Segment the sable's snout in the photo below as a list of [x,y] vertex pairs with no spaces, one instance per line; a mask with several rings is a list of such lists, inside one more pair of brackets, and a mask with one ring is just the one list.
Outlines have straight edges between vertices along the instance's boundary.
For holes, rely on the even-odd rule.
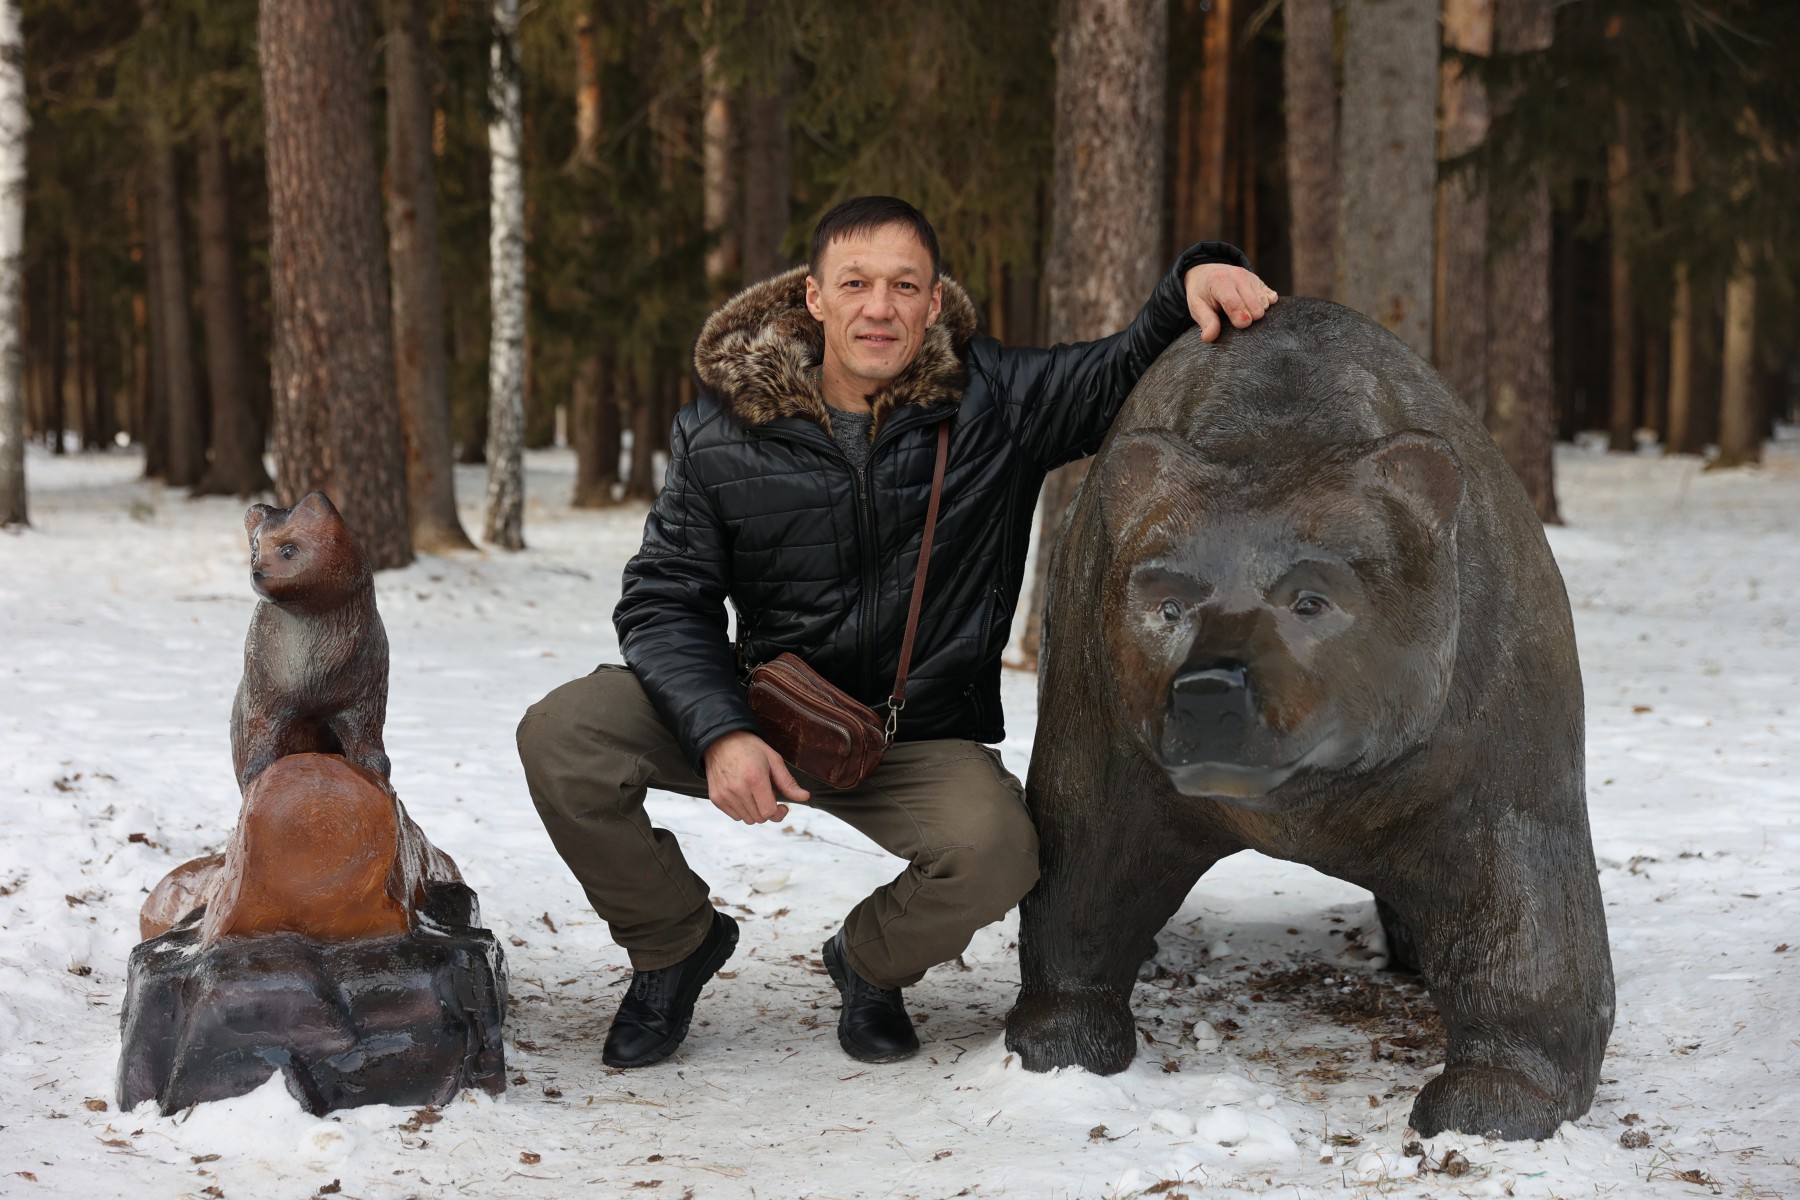
[[1253,699],[1244,663],[1226,662],[1204,669],[1183,671],[1171,685],[1162,738],[1162,757],[1166,764],[1205,762],[1232,763],[1244,761],[1245,741],[1255,719]]

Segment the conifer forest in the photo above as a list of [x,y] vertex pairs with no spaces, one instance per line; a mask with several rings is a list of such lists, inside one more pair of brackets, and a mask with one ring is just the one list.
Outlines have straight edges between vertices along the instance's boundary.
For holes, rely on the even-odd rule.
[[[1587,433],[1621,453],[1706,454],[1721,469],[1751,463],[1800,392],[1792,329],[1800,303],[1800,6],[1751,0],[922,0],[887,22],[831,0],[534,0],[11,0],[0,19],[13,114],[0,124],[7,193],[3,263],[0,516],[24,521],[23,442],[65,455],[141,446],[146,474],[197,494],[342,492],[380,566],[463,545],[522,546],[520,447],[574,446],[576,506],[606,506],[653,497],[672,413],[693,393],[689,348],[709,308],[739,287],[799,262],[816,217],[847,195],[890,192],[915,202],[939,228],[946,262],[1003,342],[1043,344],[1117,329],[1182,245],[1212,237],[1241,245],[1278,292],[1327,296],[1375,316],[1428,358],[1487,423],[1546,521],[1558,520],[1551,445]],[[463,529],[452,495],[452,463],[488,463],[484,529]]]

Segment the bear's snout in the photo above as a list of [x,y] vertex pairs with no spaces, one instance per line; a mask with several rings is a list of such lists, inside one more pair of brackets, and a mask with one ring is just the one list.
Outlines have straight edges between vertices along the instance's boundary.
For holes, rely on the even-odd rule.
[[1209,762],[1243,762],[1246,738],[1256,718],[1246,665],[1231,661],[1202,669],[1182,671],[1171,684],[1162,738],[1163,761],[1169,765]]

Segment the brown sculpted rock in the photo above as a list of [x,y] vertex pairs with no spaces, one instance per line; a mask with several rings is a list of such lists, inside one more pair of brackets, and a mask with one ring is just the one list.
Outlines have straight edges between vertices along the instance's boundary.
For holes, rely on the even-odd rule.
[[255,504],[246,513],[253,586],[260,598],[246,641],[244,671],[234,704],[231,725],[234,762],[240,789],[280,756],[307,752],[338,754],[385,779],[390,768],[382,737],[387,694],[388,644],[376,607],[370,568],[347,525],[326,496],[314,491],[288,510]]
[[1137,1042],[1129,1002],[1137,967],[1197,879],[1219,859],[1246,848],[1309,865],[1374,892],[1394,958],[1425,975],[1447,1028],[1448,1062],[1414,1105],[1413,1127],[1542,1139],[1589,1107],[1613,1018],[1613,979],[1585,807],[1582,689],[1566,593],[1537,519],[1488,435],[1424,362],[1370,320],[1325,301],[1286,299],[1255,326],[1208,346],[1190,333],[1145,374],[1096,460],[1054,563],[1038,728],[1027,791],[1042,843],[1042,879],[1022,906],[1020,997],[1008,1020],[1007,1044],[1035,1071],[1073,1064],[1107,1074],[1129,1064]]

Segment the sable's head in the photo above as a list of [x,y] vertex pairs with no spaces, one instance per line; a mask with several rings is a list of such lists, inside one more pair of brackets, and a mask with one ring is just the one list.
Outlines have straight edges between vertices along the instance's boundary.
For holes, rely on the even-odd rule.
[[1455,520],[1464,495],[1459,465],[1448,444],[1431,434],[1408,432],[1304,460],[1211,464],[1166,430],[1142,430],[1115,438],[1097,468],[1102,516],[1112,547],[1102,619],[1105,650],[1132,735],[1183,795],[1216,799],[1254,811],[1280,811],[1302,802],[1305,790],[1281,793],[1283,783],[1309,770],[1364,770],[1390,760],[1422,739],[1436,721],[1448,693],[1457,635]]
[[313,491],[288,510],[261,504],[249,507],[244,518],[251,552],[252,585],[259,596],[273,603],[315,608],[337,605],[371,579],[367,562],[341,515],[323,493]]

